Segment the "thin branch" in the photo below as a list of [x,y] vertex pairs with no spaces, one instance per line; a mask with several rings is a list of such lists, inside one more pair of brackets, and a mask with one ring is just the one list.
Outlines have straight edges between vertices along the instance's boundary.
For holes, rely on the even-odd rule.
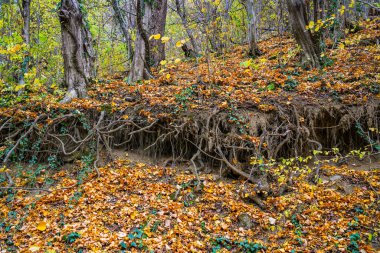
[[369,5],[371,7],[378,11],[380,11],[380,8],[376,6],[371,3],[364,1],[360,0],[356,0],[359,2],[363,4]]

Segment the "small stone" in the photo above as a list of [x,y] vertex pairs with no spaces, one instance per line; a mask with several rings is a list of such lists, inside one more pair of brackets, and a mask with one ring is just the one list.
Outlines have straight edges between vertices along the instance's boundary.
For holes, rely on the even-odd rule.
[[239,227],[246,228],[244,229],[248,229],[252,228],[253,225],[251,217],[247,213],[243,213],[238,216],[238,221]]
[[170,227],[171,223],[171,220],[167,219],[166,221],[165,219],[165,225],[164,223],[165,227]]
[[342,188],[345,194],[352,194],[354,191],[354,187],[350,184],[346,182],[343,182],[342,184]]
[[271,225],[275,225],[276,221],[277,220],[271,217],[269,217],[269,222]]
[[328,179],[331,181],[338,181],[342,179],[342,176],[338,175],[333,175],[335,176],[332,176]]

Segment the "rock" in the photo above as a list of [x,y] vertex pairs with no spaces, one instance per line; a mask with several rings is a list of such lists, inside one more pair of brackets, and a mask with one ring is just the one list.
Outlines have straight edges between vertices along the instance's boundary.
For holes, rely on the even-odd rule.
[[269,217],[269,222],[271,225],[275,225],[276,221],[277,220],[271,217]]
[[253,224],[252,220],[249,214],[245,213],[243,213],[238,216],[238,223],[239,227],[244,227],[242,228],[248,229],[252,228]]
[[165,220],[164,226],[169,228],[171,224],[171,220],[167,219],[168,220]]
[[354,192],[354,188],[350,183],[346,182],[343,181],[342,184],[342,186],[341,186],[345,194],[352,194]]
[[338,181],[342,179],[342,176],[338,175],[333,175],[335,176],[332,176],[328,179],[331,181]]

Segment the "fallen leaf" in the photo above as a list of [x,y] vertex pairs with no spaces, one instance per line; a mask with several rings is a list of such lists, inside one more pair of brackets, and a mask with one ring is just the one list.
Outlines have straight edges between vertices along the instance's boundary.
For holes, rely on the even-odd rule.
[[37,229],[40,231],[45,231],[46,229],[46,222],[45,221],[41,221],[37,226]]

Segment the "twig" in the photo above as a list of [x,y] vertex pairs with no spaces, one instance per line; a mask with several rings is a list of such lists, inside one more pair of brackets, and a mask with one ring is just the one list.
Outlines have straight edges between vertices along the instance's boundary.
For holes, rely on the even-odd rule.
[[371,3],[364,1],[360,0],[357,0],[358,2],[368,5],[378,11],[380,11],[380,8],[378,7],[377,7]]
[[31,188],[15,187],[10,186],[8,187],[0,187],[0,190],[4,190],[5,188],[5,190],[9,189],[18,190],[33,191],[45,191],[51,193],[52,191],[48,189],[40,188]]
[[250,175],[251,174],[246,173],[243,171],[237,168],[228,161],[224,155],[219,145],[217,148],[219,152],[219,154],[224,162],[225,162],[228,167],[241,176],[242,176],[252,182],[253,182],[253,180]]
[[0,131],[3,129],[12,118],[10,118],[3,123],[5,124],[2,124],[1,128],[0,126]]
[[158,122],[158,119],[157,119],[149,125],[147,126],[131,132],[130,131],[129,135],[132,135],[136,133],[144,131],[150,128],[156,123]]
[[199,155],[200,155],[200,151],[198,148],[198,151],[194,154],[190,160],[192,164],[194,169],[194,173],[198,182],[197,189],[198,190],[200,190],[201,184],[201,183],[197,169],[197,167],[194,161],[195,158]]
[[200,152],[201,152],[211,158],[219,161],[223,161],[224,160],[211,155],[204,151],[200,148],[193,142],[190,140],[186,138],[184,138],[184,139],[192,144],[200,150]]

